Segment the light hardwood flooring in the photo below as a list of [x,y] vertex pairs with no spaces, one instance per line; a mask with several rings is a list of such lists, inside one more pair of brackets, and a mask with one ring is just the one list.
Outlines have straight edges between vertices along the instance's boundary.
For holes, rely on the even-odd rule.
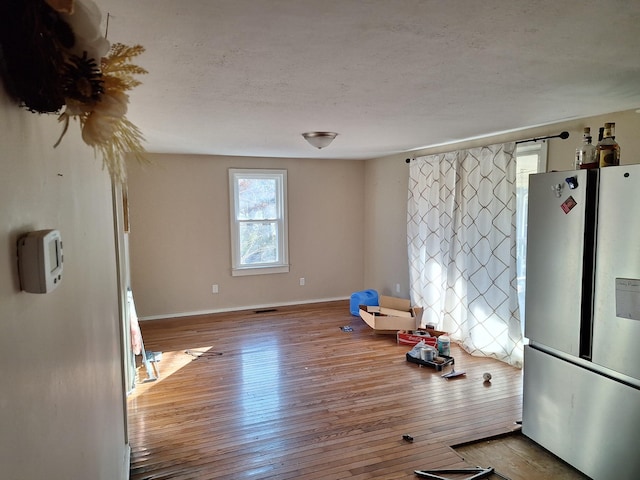
[[[398,345],[394,336],[376,334],[358,317],[350,315],[348,301],[282,307],[270,312],[249,311],[141,322],[146,350],[162,353],[157,381],[139,384],[128,400],[132,480],[195,479],[415,479],[414,470],[470,467],[451,446],[519,430],[522,399],[522,371],[495,360],[470,356],[452,344],[456,370],[467,374],[447,381],[438,371],[406,362],[405,354],[411,347]],[[483,383],[482,374],[488,371],[493,375],[491,383]],[[522,478],[543,479],[533,469]],[[145,368],[138,368],[140,379],[145,377]],[[353,332],[341,331],[342,326],[352,326]],[[402,435],[411,435],[413,442],[404,440]]]

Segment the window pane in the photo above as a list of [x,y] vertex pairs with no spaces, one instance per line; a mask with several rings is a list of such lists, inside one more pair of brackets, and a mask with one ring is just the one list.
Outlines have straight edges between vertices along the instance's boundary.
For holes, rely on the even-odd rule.
[[272,178],[261,179],[259,178],[240,178],[238,181],[238,197],[239,203],[238,216],[238,220],[254,220],[277,219],[277,181]]
[[277,250],[278,242],[276,222],[243,222],[239,224],[240,242],[240,261],[241,265],[249,265],[273,263],[278,261]]
[[517,171],[516,184],[516,197],[517,201],[516,220],[517,275],[517,286],[519,302],[522,333],[524,333],[525,316],[526,278],[526,262],[527,230],[528,196],[529,176],[539,172],[540,168],[544,163],[541,158],[546,157],[546,153],[547,143],[542,144],[522,146],[517,149],[516,154],[516,167]]

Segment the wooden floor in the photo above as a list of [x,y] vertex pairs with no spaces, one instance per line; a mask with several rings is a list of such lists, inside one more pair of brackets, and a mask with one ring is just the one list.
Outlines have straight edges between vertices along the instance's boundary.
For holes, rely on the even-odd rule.
[[512,434],[476,442],[455,448],[456,450],[465,460],[473,465],[492,466],[497,471],[508,476],[510,480],[529,480],[534,478],[538,479],[561,480],[588,480],[588,478],[529,439],[519,432]]
[[[438,371],[406,362],[405,355],[410,347],[396,345],[395,336],[377,335],[358,317],[350,315],[347,301],[279,308],[271,312],[256,313],[252,311],[143,322],[142,327],[146,350],[162,353],[159,381],[139,384],[128,400],[132,480],[189,479],[415,479],[414,470],[469,467],[451,446],[517,430],[516,421],[521,420],[522,372],[496,360],[472,357],[452,345],[456,371],[465,371],[467,375],[446,381]],[[494,376],[489,384],[483,382],[482,375],[488,371]],[[352,326],[353,332],[342,332],[341,326]],[[403,441],[403,435],[411,435],[413,442]],[[538,478],[533,471],[525,478]],[[142,378],[146,369],[139,369]]]

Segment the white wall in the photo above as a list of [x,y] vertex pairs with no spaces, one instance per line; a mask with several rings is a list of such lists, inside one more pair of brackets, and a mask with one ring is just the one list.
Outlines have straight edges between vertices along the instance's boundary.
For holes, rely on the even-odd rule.
[[[121,361],[111,190],[109,178],[92,151],[81,142],[77,123],[73,123],[59,148],[52,148],[62,128],[56,117],[30,113],[10,103],[0,88],[0,424],[0,477],[13,480],[74,480],[78,479],[109,480],[128,478],[127,454]],[[48,295],[20,292],[15,242],[22,233],[43,228],[57,228],[61,231],[64,247],[64,274],[61,285]]]
[[[567,170],[572,169],[576,146],[582,142],[582,128],[590,126],[597,142],[598,128],[608,121],[616,122],[616,138],[621,146],[621,164],[640,163],[640,114],[630,110],[576,120],[469,141],[366,161],[365,189],[367,193],[365,213],[365,233],[364,242],[365,260],[364,288],[373,288],[384,294],[392,294],[409,299],[409,273],[407,255],[406,228],[407,196],[409,169],[404,159],[491,144],[559,134],[563,130],[569,131],[570,136],[567,140],[555,139],[549,141],[548,170]],[[397,283],[400,283],[400,294],[395,293]]]

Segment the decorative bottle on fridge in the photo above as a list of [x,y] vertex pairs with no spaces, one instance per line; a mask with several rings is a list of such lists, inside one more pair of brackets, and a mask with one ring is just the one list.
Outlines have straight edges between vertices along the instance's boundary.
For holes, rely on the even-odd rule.
[[576,149],[576,153],[574,167],[576,169],[585,169],[598,168],[599,164],[596,148],[592,143],[592,138],[590,132],[590,127],[585,127],[583,131],[583,143]]
[[599,142],[596,148],[598,153],[599,163],[600,167],[616,166],[620,164],[620,148],[618,144],[615,140],[615,123],[605,123],[603,137],[602,141]]

